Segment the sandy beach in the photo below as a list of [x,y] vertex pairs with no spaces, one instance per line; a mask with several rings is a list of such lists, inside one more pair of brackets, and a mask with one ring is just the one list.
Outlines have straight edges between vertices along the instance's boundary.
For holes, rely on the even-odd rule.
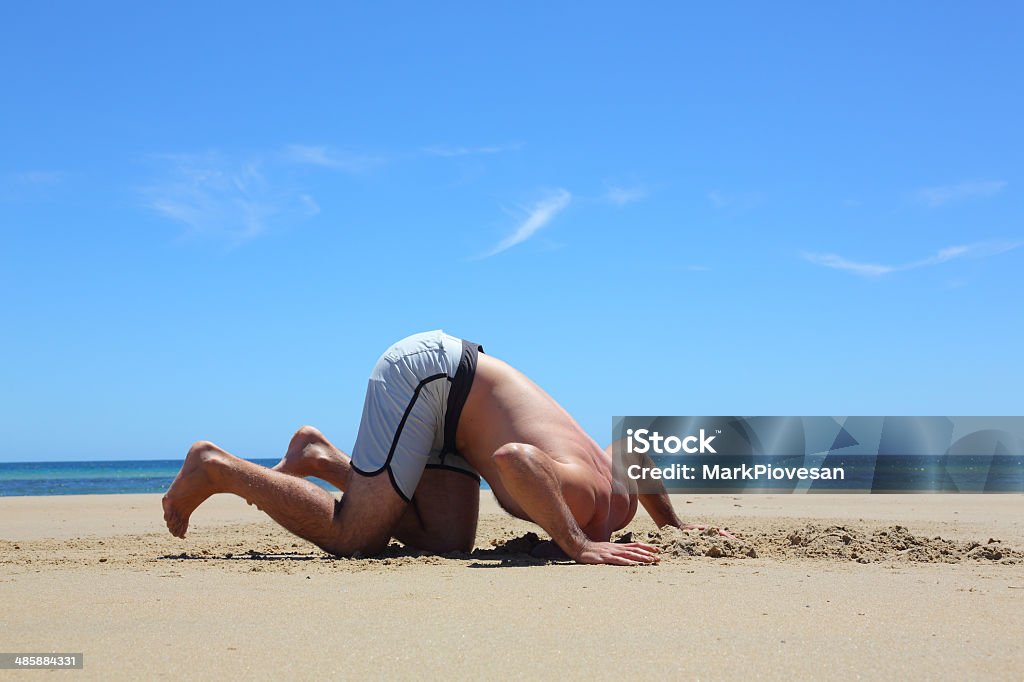
[[[135,495],[0,498],[0,652],[83,652],[85,664],[75,679],[310,678],[316,676],[600,678],[672,675],[683,679],[790,678],[963,678],[1020,679],[1024,674],[1024,497],[1017,495],[828,495],[675,497],[674,501],[684,520],[725,525],[742,539],[736,544],[696,533],[661,533],[642,515],[626,530],[663,547],[662,564],[631,568],[545,563],[523,555],[535,527],[505,515],[486,493],[474,554],[423,557],[396,546],[382,559],[336,560],[285,532],[236,497],[215,496],[195,513],[188,540],[177,540],[163,529],[158,495]],[[4,671],[1,676],[20,679],[37,673]]]

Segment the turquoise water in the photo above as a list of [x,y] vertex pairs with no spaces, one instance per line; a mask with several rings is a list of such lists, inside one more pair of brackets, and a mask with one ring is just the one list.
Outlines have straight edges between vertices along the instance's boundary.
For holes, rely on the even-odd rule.
[[[0,496],[26,496],[94,494],[157,493],[165,492],[182,466],[182,460],[139,460],[133,461],[52,462],[38,463],[0,463]],[[274,459],[253,459],[255,463],[271,467],[280,460]],[[318,479],[309,479],[334,492],[334,487]]]

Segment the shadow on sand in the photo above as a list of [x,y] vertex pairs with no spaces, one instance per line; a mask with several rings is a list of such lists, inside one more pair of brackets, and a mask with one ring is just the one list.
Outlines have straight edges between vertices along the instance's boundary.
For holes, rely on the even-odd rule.
[[395,560],[438,560],[471,561],[469,568],[496,568],[510,566],[538,566],[561,562],[531,556],[530,552],[542,542],[533,531],[521,536],[497,542],[490,548],[478,548],[470,552],[451,552],[435,554],[393,543],[379,555],[372,557],[355,556],[351,558],[340,558],[321,551],[267,552],[250,549],[239,553],[231,552],[216,554],[208,552],[183,552],[158,556],[159,560],[186,561],[271,561],[294,562],[317,561],[325,562],[348,561],[391,562]]

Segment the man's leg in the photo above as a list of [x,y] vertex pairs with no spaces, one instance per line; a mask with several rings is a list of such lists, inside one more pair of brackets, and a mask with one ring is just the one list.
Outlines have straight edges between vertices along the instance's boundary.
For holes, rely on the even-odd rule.
[[327,491],[308,481],[237,458],[209,442],[198,442],[190,449],[182,468],[163,500],[165,522],[173,535],[184,538],[191,513],[212,494],[227,492],[240,496],[256,506],[289,531],[333,554],[350,555],[359,552],[369,555],[379,553],[387,544],[407,505],[393,489],[387,476],[366,477],[352,472],[346,483],[347,490],[340,503]]
[[[440,469],[427,468],[423,473],[412,501],[400,519],[392,535],[405,544],[430,552],[471,551],[474,545],[479,509],[479,482],[464,474]],[[272,469],[300,477],[315,476],[346,492],[352,471],[349,456],[329,442],[320,431],[310,426],[303,426],[294,434],[284,458]]]
[[470,552],[474,547],[479,511],[480,483],[473,478],[464,474],[445,470],[428,468],[424,472],[412,501],[396,527],[394,536],[405,544],[426,551],[441,553],[451,551]]

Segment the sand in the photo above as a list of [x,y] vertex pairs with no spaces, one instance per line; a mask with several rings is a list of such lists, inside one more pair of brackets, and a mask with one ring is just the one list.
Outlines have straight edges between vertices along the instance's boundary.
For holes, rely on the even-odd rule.
[[[401,678],[601,678],[669,675],[685,679],[798,678],[1022,679],[1024,670],[1024,495],[880,495],[702,496],[673,498],[686,520],[726,525],[741,538],[735,542],[696,532],[659,531],[642,515],[626,531],[663,547],[663,562],[658,566],[625,568],[542,562],[523,554],[537,528],[509,517],[485,498],[476,552],[468,555],[423,556],[396,546],[381,560],[336,560],[283,531],[236,497],[215,496],[195,514],[188,540],[173,539],[162,527],[159,496],[124,495],[0,499],[0,651],[64,651],[85,653],[85,669],[65,674],[80,679],[312,678],[327,675]],[[0,678],[25,678],[44,673],[0,671]]]

